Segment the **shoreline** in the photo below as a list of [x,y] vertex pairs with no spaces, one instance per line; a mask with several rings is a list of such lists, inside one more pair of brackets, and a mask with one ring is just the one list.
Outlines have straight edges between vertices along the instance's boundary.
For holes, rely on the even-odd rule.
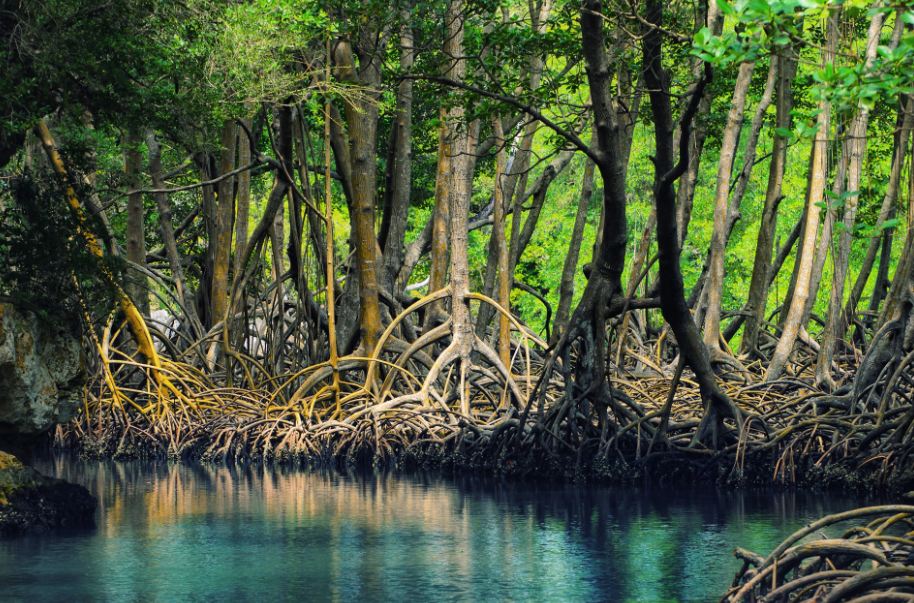
[[168,454],[163,443],[156,447],[148,442],[118,451],[107,451],[97,442],[74,441],[58,432],[44,446],[54,453],[73,454],[88,460],[125,462],[134,461],[160,461],[233,466],[270,465],[310,470],[379,471],[405,475],[426,471],[447,476],[463,476],[574,485],[635,485],[648,488],[692,484],[722,488],[793,490],[811,492],[839,492],[892,496],[914,490],[914,472],[885,481],[881,475],[863,468],[851,469],[848,462],[835,462],[818,467],[812,457],[797,459],[792,481],[776,480],[769,477],[777,461],[769,457],[763,464],[758,455],[744,459],[745,465],[753,467],[751,472],[732,474],[733,457],[722,452],[709,459],[707,454],[665,453],[656,460],[621,456],[611,459],[592,459],[576,466],[576,457],[545,457],[541,454],[523,464],[512,458],[501,462],[491,460],[485,449],[473,451],[459,450],[460,444],[452,444],[443,449],[440,445],[413,446],[384,457],[376,457],[368,447],[356,451],[334,452],[328,444],[319,454],[285,453],[243,453],[216,455],[199,452],[209,444],[202,441],[179,455]]

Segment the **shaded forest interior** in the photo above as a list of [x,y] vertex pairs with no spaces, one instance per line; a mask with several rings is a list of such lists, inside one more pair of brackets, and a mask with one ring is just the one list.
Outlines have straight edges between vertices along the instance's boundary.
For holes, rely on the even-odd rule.
[[25,4],[0,13],[5,71],[0,77],[0,211],[0,297],[83,333],[89,375],[81,413],[56,431],[57,442],[102,455],[305,458],[454,463],[506,472],[623,478],[648,474],[759,482],[859,482],[887,486],[914,482],[914,168],[914,3],[726,0],[337,1],[283,0],[157,2],[68,0]]

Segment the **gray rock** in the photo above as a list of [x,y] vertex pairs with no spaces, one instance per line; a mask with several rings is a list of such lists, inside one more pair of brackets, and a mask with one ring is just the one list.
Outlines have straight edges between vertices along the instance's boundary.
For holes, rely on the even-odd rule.
[[84,356],[80,340],[61,325],[40,320],[34,313],[18,309],[10,304],[0,303],[0,436],[25,436],[36,435],[49,430],[54,424],[68,421],[79,407],[82,387],[86,373]]

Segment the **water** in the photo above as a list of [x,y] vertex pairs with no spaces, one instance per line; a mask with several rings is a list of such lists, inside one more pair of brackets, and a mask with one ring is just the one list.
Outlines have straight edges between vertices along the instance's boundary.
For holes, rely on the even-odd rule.
[[740,493],[703,489],[649,490],[504,483],[493,480],[452,480],[426,476],[348,475],[264,467],[235,468],[161,463],[100,463],[58,458],[35,464],[45,472],[85,485],[100,499],[96,530],[60,536],[42,536],[0,541],[0,599],[35,601],[275,601],[279,600],[338,601],[391,600],[397,602],[511,600],[578,601],[709,601],[719,599],[740,565],[731,554],[735,545],[766,553],[784,537],[812,518],[858,506],[864,501],[825,495],[768,492]]

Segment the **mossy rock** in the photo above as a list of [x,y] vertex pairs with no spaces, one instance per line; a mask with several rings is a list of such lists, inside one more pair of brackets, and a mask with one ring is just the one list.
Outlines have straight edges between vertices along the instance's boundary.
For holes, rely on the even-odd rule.
[[84,487],[44,476],[35,470],[22,464],[16,457],[0,451],[0,536],[8,536],[31,532],[44,532],[70,528],[93,527],[96,500]]

